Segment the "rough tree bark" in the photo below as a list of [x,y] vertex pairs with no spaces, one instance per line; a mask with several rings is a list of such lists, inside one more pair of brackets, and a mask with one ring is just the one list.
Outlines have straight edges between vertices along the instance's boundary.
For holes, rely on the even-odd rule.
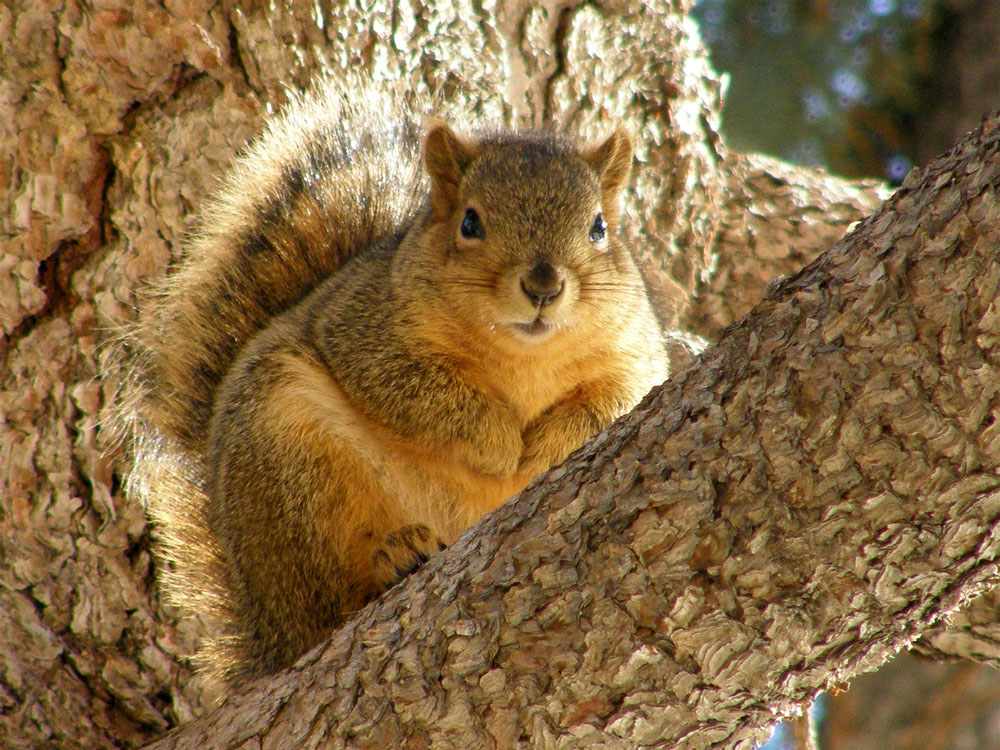
[[[479,6],[456,4],[415,12],[408,4],[236,3],[234,0],[96,4],[19,0],[0,6],[0,745],[47,748],[136,746],[186,721],[210,701],[186,667],[200,624],[162,610],[157,603],[143,512],[119,493],[114,462],[99,430],[104,404],[115,390],[98,344],[130,313],[135,287],[163,271],[191,228],[194,209],[237,148],[252,135],[285,86],[303,86],[316,69],[362,67],[377,78],[407,81],[417,91],[440,90],[475,115],[518,124],[557,123],[591,137],[622,117],[636,131],[641,167],[630,201],[668,322],[679,329],[712,339],[759,299],[766,281],[798,268],[879,204],[875,185],[850,183],[758,158],[729,154],[718,137],[719,86],[686,17],[689,0],[645,6],[637,2],[500,4],[484,17]],[[910,421],[876,445],[868,460],[867,435],[836,428],[859,368],[841,372],[846,351],[832,338],[821,359],[844,389],[822,402],[808,391],[792,404],[781,402],[784,372],[764,385],[717,350],[644,411],[685,393],[688,414],[674,410],[655,418],[628,442],[622,428],[590,447],[588,457],[625,451],[610,462],[558,470],[544,502],[561,504],[563,516],[523,515],[542,503],[541,487],[491,521],[438,564],[442,577],[410,583],[409,611],[397,626],[436,632],[415,616],[439,593],[456,603],[469,586],[470,565],[486,566],[479,589],[549,556],[523,583],[485,601],[461,600],[488,609],[480,623],[469,618],[471,610],[444,610],[438,644],[453,643],[454,652],[428,651],[432,660],[419,678],[446,664],[456,682],[422,687],[405,676],[422,668],[402,661],[394,699],[415,717],[443,711],[445,732],[475,704],[497,694],[509,702],[469,720],[467,730],[511,732],[512,720],[541,741],[550,736],[639,736],[666,718],[665,734],[685,718],[715,717],[715,740],[737,726],[749,737],[745,723],[725,725],[742,700],[757,720],[772,720],[762,701],[773,699],[778,710],[806,697],[823,681],[826,669],[847,658],[841,673],[874,665],[987,573],[970,562],[958,583],[946,567],[947,555],[924,573],[940,600],[913,603],[914,611],[839,622],[857,638],[830,643],[830,653],[755,695],[743,687],[717,705],[743,673],[762,683],[822,630],[823,606],[794,597],[808,579],[790,568],[769,581],[719,562],[726,549],[761,572],[793,555],[822,497],[848,485],[851,455],[860,478],[843,499],[829,504],[827,524],[893,517],[869,550],[849,541],[822,547],[820,571],[837,583],[825,594],[898,606],[894,597],[912,572],[902,554],[940,534],[961,554],[978,527],[938,525],[935,513],[949,511],[937,490],[977,471],[985,475],[994,455],[985,447],[978,466],[972,438],[961,438],[964,460],[952,459],[947,442],[958,434]],[[762,510],[766,496],[789,477],[769,474],[783,441],[804,431],[798,408],[812,400],[809,416],[827,441],[832,433],[844,448],[825,456],[791,494]],[[899,480],[908,487],[927,474],[927,494],[907,504],[894,486],[866,503],[861,500],[882,460],[891,477],[892,443],[912,434],[924,458]],[[725,383],[743,381],[726,408],[738,408],[748,430],[725,451],[751,451],[722,473],[709,462],[722,431],[709,429],[721,408],[708,405]],[[568,670],[574,658],[591,671],[618,665],[609,687],[573,702],[573,692],[539,697],[558,684],[534,666]],[[525,646],[494,640],[511,657],[509,675],[491,669],[469,684],[485,655],[470,649],[503,633],[529,632]],[[359,732],[393,732],[376,728],[379,686],[369,697],[336,688],[334,701],[358,701]],[[352,648],[389,659],[396,623],[379,621]],[[589,640],[598,651],[565,650],[568,612],[591,613]],[[548,541],[487,560],[482,553],[530,529]],[[940,371],[944,392],[922,382],[917,396],[947,392],[974,376],[931,362],[928,373]],[[729,334],[729,351],[754,341],[764,313]],[[871,381],[875,400],[905,392],[906,379]],[[649,579],[638,599],[617,599],[617,571],[631,585]],[[733,610],[748,595],[780,598],[762,612]],[[776,661],[739,660],[739,651],[772,644]],[[650,573],[657,564],[689,559],[686,575]],[[335,661],[357,624],[312,664]],[[500,611],[525,614],[546,596],[537,619],[509,623]],[[286,718],[289,732],[303,716],[288,708],[274,721],[270,742]],[[642,449],[677,465],[635,466]],[[383,617],[401,604],[397,594],[365,617]],[[672,504],[666,482],[680,482],[689,497]],[[634,681],[669,687],[667,704]],[[869,300],[902,292],[891,278]],[[885,568],[868,559],[879,549],[894,550]],[[968,501],[955,519],[993,507]],[[360,678],[362,663],[341,675],[344,686]],[[995,403],[957,421],[962,431],[984,409],[995,414]],[[765,335],[749,351],[775,355]],[[988,382],[968,398],[993,399]],[[901,325],[896,353],[910,351]],[[260,690],[245,699],[251,707],[267,699]],[[751,454],[755,435],[769,458]],[[961,245],[975,245],[976,220]],[[880,583],[873,601],[865,591],[872,579]],[[588,590],[586,574],[606,575]]]

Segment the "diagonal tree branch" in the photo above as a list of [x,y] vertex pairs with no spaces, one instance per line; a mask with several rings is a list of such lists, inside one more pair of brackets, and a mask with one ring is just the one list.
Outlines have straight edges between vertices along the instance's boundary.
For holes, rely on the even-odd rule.
[[637,408],[362,613],[290,671],[252,685],[213,713],[152,746],[156,748],[315,747],[749,747],[777,714],[792,712],[822,689],[875,667],[997,578],[1000,553],[1000,302],[1000,120],[999,113],[920,174],[913,174],[880,210],[802,272],[771,286],[765,300],[689,367]]

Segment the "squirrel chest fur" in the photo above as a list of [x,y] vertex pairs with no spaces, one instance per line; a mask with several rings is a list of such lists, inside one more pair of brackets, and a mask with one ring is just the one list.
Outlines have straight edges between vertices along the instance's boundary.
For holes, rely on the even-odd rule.
[[181,266],[144,305],[131,339],[139,352],[134,400],[141,441],[135,472],[166,452],[182,454],[196,476],[184,492],[146,478],[138,483],[165,540],[163,554],[173,571],[172,599],[185,605],[185,587],[215,590],[224,632],[208,665],[230,680],[286,666],[341,622],[455,539],[461,532],[632,407],[668,373],[661,335],[633,256],[618,238],[620,197],[632,164],[631,140],[621,129],[597,145],[581,146],[559,135],[504,132],[469,138],[436,121],[421,134],[401,104],[368,91],[348,97],[329,85],[297,101],[241,159]]

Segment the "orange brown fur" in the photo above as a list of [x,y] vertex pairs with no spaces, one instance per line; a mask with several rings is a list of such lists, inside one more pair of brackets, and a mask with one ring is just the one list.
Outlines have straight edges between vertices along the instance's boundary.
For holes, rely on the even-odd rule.
[[[194,523],[180,523],[168,492],[155,492],[152,513],[165,530],[167,557],[185,541],[177,529],[207,527],[198,547],[214,558],[200,567],[185,559],[189,588],[214,587],[228,631],[228,655],[209,665],[231,679],[281,668],[503,501],[626,411],[666,375],[666,355],[633,255],[618,240],[619,199],[631,167],[631,140],[622,130],[596,146],[580,147],[560,136],[532,133],[463,137],[434,121],[420,145],[409,122],[367,133],[386,103],[350,104],[331,86],[298,102],[242,160],[183,265],[143,313],[135,339],[140,344],[139,411],[146,430],[161,434],[164,443],[191,457],[204,501]],[[425,168],[429,185],[418,189]]]

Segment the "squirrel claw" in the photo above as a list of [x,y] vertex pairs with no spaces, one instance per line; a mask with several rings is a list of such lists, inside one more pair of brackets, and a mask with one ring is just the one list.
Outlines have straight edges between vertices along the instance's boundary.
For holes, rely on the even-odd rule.
[[382,543],[372,554],[372,562],[376,578],[383,591],[391,587],[423,565],[433,554],[444,549],[446,545],[424,524],[415,524],[402,527],[386,535]]

